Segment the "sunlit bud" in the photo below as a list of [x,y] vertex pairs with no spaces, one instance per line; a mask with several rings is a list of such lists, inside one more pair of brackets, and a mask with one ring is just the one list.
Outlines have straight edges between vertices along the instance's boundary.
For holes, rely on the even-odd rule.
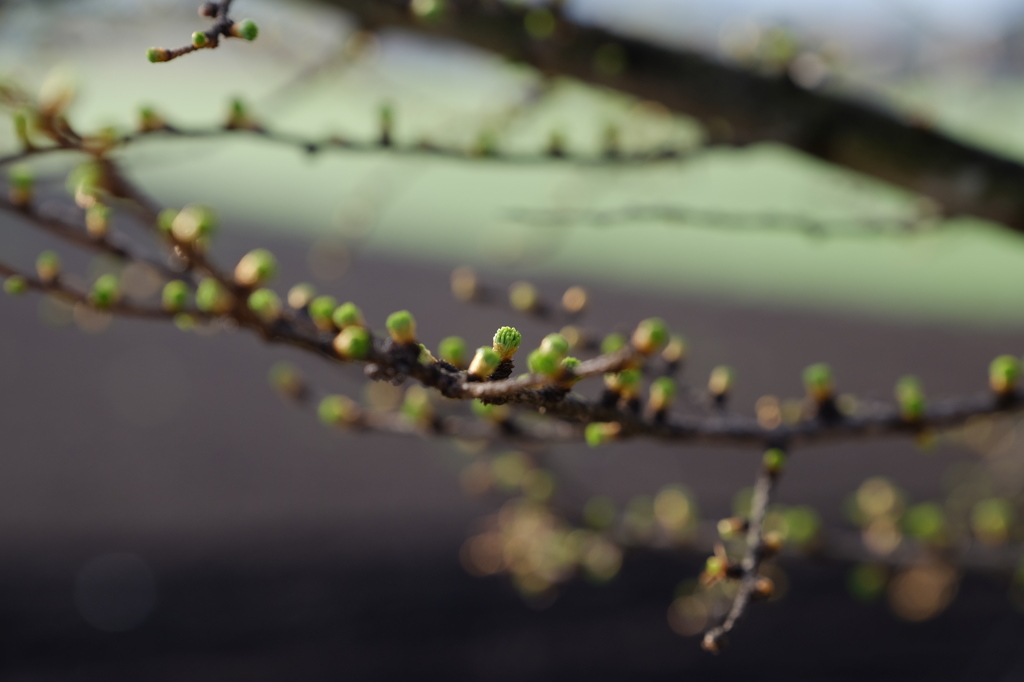
[[561,130],[555,130],[550,133],[546,152],[549,156],[557,158],[563,157],[565,154],[565,137]]
[[586,308],[588,301],[588,295],[585,289],[580,286],[572,286],[565,291],[562,297],[562,305],[564,310],[570,314],[579,314]]
[[676,392],[676,384],[670,377],[660,377],[651,382],[649,397],[649,408],[655,412],[663,412],[668,410],[674,399]]
[[286,397],[294,399],[301,397],[305,391],[305,382],[301,373],[293,364],[286,362],[278,362],[271,367],[268,374],[268,378],[271,385],[278,393]]
[[26,279],[19,275],[12,275],[5,278],[3,287],[5,292],[6,293],[13,296],[24,294],[28,289],[28,284]]
[[116,304],[120,297],[120,282],[116,275],[108,273],[101,276],[95,281],[90,295],[90,299],[94,306],[102,309],[109,308]]
[[379,108],[378,115],[379,134],[378,143],[382,146],[390,146],[393,140],[394,118],[394,108],[389,104],[385,103]]
[[17,207],[21,208],[27,206],[32,200],[34,184],[34,176],[30,168],[25,165],[20,164],[12,167],[8,174],[8,179],[10,184],[9,193],[9,200]]
[[822,363],[817,363],[809,366],[803,371],[803,380],[807,394],[818,404],[824,403],[832,398],[835,390],[833,373],[829,365]]
[[613,333],[606,336],[602,342],[600,347],[601,353],[607,355],[619,350],[624,347],[627,341],[624,335],[617,333]]
[[671,364],[678,364],[685,360],[688,349],[687,343],[685,337],[678,335],[672,335],[662,351],[661,356],[664,361]]
[[211,236],[217,225],[216,215],[209,207],[198,205],[188,205],[175,215],[171,223],[171,234],[177,241],[188,244],[196,242],[198,238]]
[[109,219],[112,212],[110,208],[102,204],[97,203],[89,207],[86,211],[85,216],[86,228],[89,235],[93,238],[99,240],[104,238],[107,234],[109,226]]
[[233,37],[240,38],[249,41],[253,41],[258,35],[258,26],[252,19],[246,19],[234,23],[230,28],[230,33]]
[[466,302],[476,299],[479,294],[479,284],[477,276],[471,269],[464,267],[460,267],[453,271],[451,275],[451,289],[454,297],[458,300]]
[[763,460],[765,471],[772,476],[776,476],[781,473],[786,463],[787,456],[785,452],[778,448],[770,448],[764,453]]
[[343,359],[363,359],[369,356],[372,346],[372,340],[368,331],[363,327],[352,326],[344,329],[335,337],[333,344],[334,349]]
[[596,447],[613,441],[621,434],[621,425],[616,422],[606,422],[604,423],[596,422],[588,424],[585,428],[585,440],[590,447]]
[[606,387],[626,400],[630,400],[639,396],[641,381],[641,371],[634,369],[629,369],[614,373],[606,374],[604,378]]
[[478,348],[469,366],[468,374],[482,378],[490,376],[497,368],[501,361],[501,356],[491,348],[487,347]]
[[360,412],[358,405],[351,399],[345,396],[337,395],[331,395],[322,399],[318,407],[318,417],[323,424],[330,426],[336,426],[350,424],[358,420]]
[[729,562],[721,556],[713,555],[706,560],[704,574],[710,578],[718,578],[725,577],[729,566]]
[[312,284],[306,283],[300,283],[290,287],[287,297],[288,305],[299,311],[309,305],[311,301],[316,295],[316,289]]
[[531,352],[528,358],[528,365],[529,369],[532,373],[541,374],[551,378],[555,377],[560,373],[560,369],[559,365],[560,357],[553,353],[545,351],[542,349],[538,349]]
[[365,322],[362,312],[359,307],[352,302],[346,302],[335,309],[332,315],[332,320],[335,326],[341,329],[352,326],[356,326],[365,327]]
[[775,588],[774,583],[770,578],[764,576],[760,576],[755,580],[754,589],[752,593],[753,598],[761,600],[769,599],[774,593]]
[[514,328],[509,326],[503,326],[497,330],[493,338],[493,343],[492,348],[500,356],[502,361],[506,361],[511,359],[521,345],[522,337],[521,333]]
[[444,338],[438,345],[438,353],[441,359],[455,367],[461,369],[465,365],[466,345],[462,338],[454,336]]
[[989,368],[989,381],[991,389],[999,395],[1004,396],[1010,395],[1015,390],[1021,374],[1021,363],[1017,358],[1009,355],[1002,355],[992,361]]
[[553,333],[546,336],[542,341],[540,345],[540,350],[554,355],[559,358],[563,357],[568,353],[570,346],[565,337],[557,333]]
[[531,284],[524,281],[520,281],[511,285],[509,289],[509,302],[512,308],[521,312],[533,312],[539,307],[539,294],[536,288]]
[[235,281],[240,285],[249,287],[258,286],[267,282],[275,276],[277,269],[276,259],[272,253],[265,249],[256,249],[244,255],[237,265],[234,273]]
[[164,309],[169,312],[177,312],[183,310],[188,303],[189,295],[189,286],[183,281],[179,280],[175,280],[167,283],[164,287],[162,293],[162,304]]
[[716,398],[725,396],[732,390],[735,379],[735,372],[731,367],[725,366],[717,366],[712,371],[709,379],[708,388],[709,392]]
[[650,355],[658,351],[668,340],[668,331],[664,321],[659,318],[649,318],[639,323],[632,337],[632,345],[636,350],[645,355]]
[[924,417],[926,406],[926,400],[920,383],[916,377],[910,376],[905,376],[898,381],[895,388],[895,393],[899,406],[901,416],[905,421],[912,422],[920,421]]
[[219,314],[227,313],[231,308],[233,303],[232,295],[216,280],[212,278],[204,278],[198,283],[196,291],[196,306],[200,311]]
[[210,42],[208,37],[206,33],[201,31],[197,31],[192,34],[191,38],[191,42],[194,48],[202,48],[207,46]]
[[43,283],[52,283],[59,277],[61,270],[61,259],[54,251],[44,251],[38,257],[36,263],[36,271],[39,278]]
[[748,523],[745,519],[738,517],[732,517],[719,520],[717,524],[717,529],[719,534],[723,540],[732,540],[740,538],[744,535],[748,527]]
[[166,126],[165,122],[160,115],[155,112],[151,107],[143,107],[139,109],[139,121],[138,126],[140,131],[149,132],[164,129]]
[[163,48],[154,48],[156,47],[147,49],[147,60],[153,63],[164,62],[170,60],[170,55],[169,51]]
[[275,321],[280,317],[282,310],[282,304],[279,296],[272,290],[265,288],[261,288],[251,293],[248,299],[248,303],[249,307],[263,322],[268,323]]
[[393,312],[386,320],[386,327],[392,339],[396,343],[401,344],[414,343],[416,340],[416,323],[414,318],[408,310]]
[[438,360],[424,343],[419,343],[420,353],[418,360],[421,364],[429,365],[438,362]]
[[338,305],[336,300],[333,296],[323,295],[313,299],[309,304],[308,308],[308,312],[312,320],[317,328],[324,331],[332,331],[335,329],[333,321],[333,314]]
[[402,414],[410,420],[422,424],[428,424],[433,420],[434,412],[429,393],[424,387],[417,385],[413,385],[407,389],[401,409]]
[[429,22],[440,20],[444,15],[446,8],[446,4],[445,0],[413,0],[410,4],[410,9],[413,15],[418,19]]

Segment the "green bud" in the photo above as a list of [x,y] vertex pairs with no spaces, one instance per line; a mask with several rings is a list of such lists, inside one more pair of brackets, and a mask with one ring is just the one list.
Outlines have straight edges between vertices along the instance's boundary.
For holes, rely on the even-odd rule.
[[38,257],[36,263],[36,271],[38,276],[41,281],[48,284],[53,282],[59,277],[61,270],[61,260],[58,254],[52,251],[44,251]]
[[640,371],[636,369],[628,369],[617,373],[610,373],[605,375],[605,384],[608,389],[618,394],[622,397],[628,400],[634,398],[639,394],[642,375]]
[[401,409],[401,413],[411,421],[422,424],[427,424],[432,421],[434,414],[433,406],[431,402],[429,393],[424,387],[417,385],[413,385],[407,389]]
[[454,336],[444,338],[438,345],[438,353],[441,359],[447,362],[457,368],[462,368],[465,362],[466,346],[462,338]]
[[569,385],[574,384],[583,378],[574,375],[576,370],[581,363],[578,358],[568,356],[561,359],[559,364],[560,370],[560,378],[564,384]]
[[372,339],[369,332],[364,327],[351,326],[342,330],[334,339],[333,346],[338,355],[345,359],[355,360],[368,357],[372,348]]
[[275,321],[280,317],[282,309],[282,304],[278,295],[272,290],[265,288],[261,288],[251,293],[248,299],[248,303],[249,307],[263,322],[268,323]]
[[362,312],[358,306],[351,302],[346,302],[335,309],[332,315],[332,320],[335,326],[341,329],[352,326],[365,327],[365,322]]
[[177,312],[182,310],[187,306],[189,297],[189,287],[184,281],[178,280],[168,282],[164,287],[162,294],[162,302],[164,309],[170,312]]
[[942,538],[946,524],[945,513],[940,505],[933,503],[922,503],[912,507],[907,511],[902,520],[904,527],[909,535],[919,540],[927,542],[933,542]]
[[95,239],[99,240],[106,237],[108,230],[110,216],[112,212],[110,208],[102,204],[97,203],[87,208],[85,216],[86,228],[89,235]]
[[725,396],[732,390],[735,379],[735,372],[731,367],[725,366],[717,366],[712,371],[709,380],[708,389],[713,396]]
[[803,381],[808,395],[816,402],[820,404],[832,398],[834,393],[834,380],[832,371],[829,365],[822,363],[818,363],[808,366],[803,372]]
[[668,363],[675,364],[684,361],[688,350],[688,346],[685,337],[678,335],[671,335],[661,354],[663,360]]
[[524,281],[520,281],[511,285],[509,291],[509,301],[512,308],[521,312],[533,312],[539,307],[539,294],[536,288],[531,284]]
[[316,295],[316,289],[312,284],[306,283],[300,283],[293,286],[288,292],[287,299],[289,306],[297,310],[304,308],[309,305],[311,301]]
[[419,343],[420,353],[418,360],[420,364],[429,365],[438,362],[437,358],[433,354],[424,343]]
[[322,399],[318,407],[318,417],[323,424],[330,426],[336,426],[357,421],[359,414],[359,407],[352,399],[341,395],[331,395]]
[[492,348],[486,347],[481,347],[477,349],[468,369],[468,374],[482,378],[486,378],[492,374],[497,368],[501,361],[501,357]]
[[522,337],[521,333],[514,328],[509,326],[503,326],[497,330],[493,338],[493,350],[500,355],[502,362],[511,359],[521,345]]
[[10,275],[4,281],[4,291],[8,294],[13,296],[25,294],[28,289],[28,283],[26,279],[19,275]]
[[209,207],[198,205],[189,205],[178,212],[171,222],[171,234],[177,241],[190,244],[202,237],[210,237],[218,224],[215,213]]
[[704,573],[711,577],[724,577],[728,568],[728,562],[724,559],[716,555],[712,555],[706,561]]
[[301,373],[293,364],[286,362],[277,362],[269,370],[268,378],[271,385],[276,391],[286,397],[293,398],[297,398],[301,396],[305,389],[305,383]]
[[333,316],[334,312],[337,307],[337,301],[333,296],[323,295],[313,299],[309,304],[308,311],[310,317],[318,329],[326,331],[332,331],[335,329],[333,321]]
[[220,314],[228,312],[232,305],[232,296],[218,281],[212,278],[204,278],[198,283],[196,293],[196,304],[198,309],[204,312]]
[[245,19],[231,25],[230,32],[233,37],[240,38],[249,41],[255,40],[258,35],[258,26],[252,19]]
[[570,351],[570,345],[564,336],[557,333],[553,333],[546,336],[542,341],[540,346],[540,350],[554,355],[560,358],[565,356]]
[[255,249],[247,254],[239,261],[234,273],[235,281],[242,286],[251,287],[258,286],[265,283],[274,277],[277,271],[277,260],[271,252],[265,249]]
[[116,275],[108,273],[101,276],[95,281],[90,297],[90,299],[95,307],[103,309],[109,308],[116,304],[120,296],[120,282]]
[[23,164],[19,164],[12,167],[8,174],[8,179],[10,184],[9,197],[11,203],[18,207],[24,207],[29,204],[33,196],[34,180],[34,175],[30,167]]
[[632,345],[636,350],[645,355],[650,355],[658,351],[668,340],[668,331],[664,321],[659,318],[649,318],[639,323],[632,337]]
[[205,32],[197,31],[192,34],[191,39],[192,45],[196,48],[202,48],[206,46],[210,42]]
[[416,340],[416,323],[414,318],[408,310],[403,310],[390,314],[386,321],[386,327],[392,339],[395,343],[402,344],[414,343]]
[[676,383],[669,377],[659,377],[653,381],[650,387],[649,401],[649,405],[652,410],[656,412],[663,412],[669,409],[674,399],[676,392]]
[[1016,357],[1008,355],[1002,355],[992,361],[989,368],[989,382],[993,391],[1002,396],[1011,395],[1016,388],[1021,374],[1021,363]]
[[557,377],[560,372],[560,359],[557,354],[538,349],[531,352],[528,358],[528,365],[529,369],[532,373],[541,374],[551,378]]
[[787,457],[784,451],[778,448],[771,448],[764,453],[763,462],[766,472],[774,476],[780,474],[785,466]]
[[585,440],[590,447],[597,447],[615,440],[621,432],[621,425],[616,422],[610,422],[602,423],[596,422],[588,424],[585,428]]
[[605,337],[601,344],[601,353],[606,355],[613,353],[626,345],[626,339],[624,335],[617,333],[612,333]]
[[149,48],[147,51],[147,59],[152,63],[165,62],[170,59],[170,55],[167,49],[161,48]]
[[923,390],[917,378],[912,376],[905,376],[896,383],[895,393],[902,417],[905,421],[914,422],[919,421],[924,417],[926,402]]
[[167,234],[171,234],[174,220],[178,216],[179,210],[169,208],[161,211],[158,216],[157,222],[157,226],[160,232]]

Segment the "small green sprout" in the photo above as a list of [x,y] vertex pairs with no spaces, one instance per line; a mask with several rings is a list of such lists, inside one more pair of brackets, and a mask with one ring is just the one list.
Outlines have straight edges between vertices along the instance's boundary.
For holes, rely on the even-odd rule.
[[275,321],[280,317],[282,310],[282,304],[279,296],[273,290],[265,288],[255,290],[251,293],[248,299],[248,303],[249,307],[263,322],[268,323]]
[[191,37],[192,46],[198,49],[206,47],[210,42],[210,41],[206,33],[201,31],[195,31]]
[[468,374],[481,378],[485,378],[491,375],[497,368],[501,361],[501,357],[492,348],[486,347],[481,347],[477,349],[468,369]]
[[1016,388],[1021,375],[1021,363],[1018,358],[1008,355],[1002,355],[992,361],[989,368],[989,381],[991,389],[1000,396],[1010,396]]
[[257,24],[251,19],[246,19],[234,23],[230,28],[230,33],[233,37],[240,38],[249,41],[255,40],[259,32]]
[[61,269],[61,260],[58,254],[52,251],[44,251],[38,257],[36,261],[36,271],[39,278],[43,283],[49,284],[55,282],[60,275]]
[[763,462],[766,472],[772,476],[776,476],[781,473],[786,463],[787,457],[785,452],[778,448],[770,448],[764,453]]
[[5,292],[6,293],[13,296],[21,295],[27,292],[28,288],[28,283],[26,279],[19,275],[12,275],[5,278],[3,287]]
[[87,232],[93,239],[100,240],[104,239],[108,233],[110,216],[112,212],[110,208],[100,203],[96,203],[87,209],[85,215],[86,228]]
[[561,359],[559,364],[560,370],[559,375],[560,383],[567,385],[574,384],[583,378],[575,375],[575,371],[582,362],[577,358],[568,356]]
[[332,320],[335,326],[341,329],[352,326],[366,327],[362,312],[358,306],[351,302],[346,302],[335,309],[332,315]]
[[803,370],[803,381],[807,394],[819,405],[828,401],[834,396],[834,379],[832,371],[829,365],[825,363],[814,363]]
[[540,346],[540,350],[554,355],[560,358],[564,357],[570,350],[570,345],[564,336],[558,333],[553,333],[546,336],[542,341]]
[[502,361],[510,360],[519,348],[522,340],[522,335],[515,328],[508,326],[503,326],[497,330],[493,338],[493,343],[492,348],[500,356]]
[[659,318],[649,318],[639,323],[632,337],[632,345],[636,350],[644,355],[650,355],[658,351],[668,341],[669,335],[664,321]]
[[323,424],[330,426],[336,426],[353,423],[358,419],[360,410],[356,402],[346,396],[338,395],[329,395],[322,399],[318,407],[318,417]]
[[649,394],[649,408],[656,413],[668,411],[674,399],[676,392],[676,385],[674,380],[669,377],[662,376],[656,379],[651,383]]
[[441,359],[455,367],[460,369],[465,366],[466,345],[464,340],[460,337],[455,336],[451,336],[441,340],[438,346],[438,353]]
[[237,265],[234,272],[235,281],[240,285],[248,287],[254,287],[262,285],[274,277],[277,271],[277,260],[270,251],[261,248],[253,250],[243,256]]
[[917,422],[924,418],[926,407],[926,401],[922,387],[918,379],[912,376],[905,376],[898,381],[895,388],[895,393],[902,418],[909,422]]
[[621,434],[621,425],[616,422],[596,422],[588,424],[585,428],[585,440],[590,447],[597,447],[613,441]]
[[625,336],[619,333],[611,333],[603,339],[600,349],[602,354],[610,354],[624,347],[627,341]]
[[9,197],[11,203],[20,208],[27,206],[32,201],[34,186],[34,175],[30,167],[23,164],[19,164],[12,167],[8,174],[8,179],[10,184]]
[[113,307],[118,301],[120,297],[120,282],[116,275],[108,273],[101,276],[94,283],[90,296],[90,300],[96,308],[105,309]]
[[604,378],[607,389],[617,394],[627,400],[631,400],[635,398],[639,395],[642,376],[640,370],[634,369],[627,369],[620,372],[606,374]]
[[158,48],[154,47],[147,50],[147,59],[152,63],[166,62],[170,59],[170,55],[169,51],[163,48]]
[[368,357],[372,348],[372,339],[369,332],[363,327],[351,326],[342,330],[335,338],[333,342],[333,347],[340,357],[351,360],[362,359]]
[[310,317],[318,329],[325,331],[332,331],[336,329],[333,322],[333,314],[338,305],[336,300],[333,296],[323,295],[315,298],[309,303],[308,310]]
[[718,366],[713,369],[709,378],[708,389],[712,396],[719,398],[724,397],[732,390],[735,380],[735,372],[730,366]]
[[539,374],[552,378],[556,377],[560,372],[560,358],[557,354],[540,349],[536,349],[529,354],[528,359],[528,365],[529,369],[532,373]]
[[196,305],[199,310],[210,313],[221,314],[228,312],[233,304],[232,296],[218,281],[212,278],[204,278],[198,283],[196,291]]
[[162,304],[164,309],[169,312],[178,312],[184,309],[188,303],[189,295],[189,287],[184,281],[178,280],[174,280],[167,283],[164,287],[162,293]]
[[403,310],[392,313],[386,320],[386,327],[393,341],[398,344],[410,344],[416,342],[416,324],[415,319],[411,313],[407,310]]

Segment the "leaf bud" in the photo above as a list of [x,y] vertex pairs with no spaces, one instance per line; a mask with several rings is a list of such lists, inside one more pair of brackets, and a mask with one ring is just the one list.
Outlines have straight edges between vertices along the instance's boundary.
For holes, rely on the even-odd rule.
[[895,388],[895,393],[899,406],[901,417],[908,422],[917,422],[924,418],[926,407],[926,401],[922,387],[918,379],[912,376],[905,376],[898,381]]
[[307,307],[316,295],[316,289],[312,284],[306,283],[298,283],[290,288],[287,297],[288,305],[295,309],[300,310]]
[[280,317],[282,310],[282,304],[280,298],[277,293],[270,289],[266,288],[261,288],[252,292],[248,299],[249,308],[265,323],[270,323],[276,320]]
[[585,440],[590,447],[597,447],[613,441],[621,434],[621,425],[616,422],[596,422],[588,424],[585,428]]
[[233,23],[230,28],[230,33],[233,37],[240,38],[249,41],[255,40],[258,35],[258,25],[251,19],[245,19],[241,21]]
[[26,279],[19,275],[12,275],[5,278],[3,287],[5,292],[6,293],[13,296],[21,295],[27,292],[28,288],[28,283]]
[[1008,355],[1001,355],[992,361],[989,368],[989,381],[991,389],[1000,396],[1010,396],[1016,388],[1021,374],[1021,363],[1016,357]]
[[668,340],[668,331],[664,321],[659,318],[649,318],[639,323],[632,337],[632,345],[636,350],[645,355],[650,355],[658,351]]
[[542,341],[540,345],[540,350],[557,356],[559,359],[565,356],[570,351],[570,345],[565,337],[558,333],[553,333],[546,336]]
[[410,312],[405,310],[392,313],[386,320],[386,327],[393,341],[398,344],[404,344],[415,343],[416,339],[416,323],[414,318]]
[[164,309],[169,312],[178,312],[184,309],[188,303],[189,293],[189,287],[184,281],[178,280],[174,280],[167,283],[164,287],[162,293],[162,304]]
[[498,329],[494,335],[492,348],[500,357],[503,362],[511,359],[521,345],[522,337],[521,333],[514,328],[509,326],[503,326]]
[[340,357],[351,360],[364,359],[369,356],[372,346],[372,339],[369,332],[363,327],[351,326],[342,330],[335,338],[333,342],[333,347]]
[[100,276],[94,283],[90,296],[90,299],[95,308],[106,309],[110,308],[116,304],[120,297],[120,283],[118,277],[113,274],[109,273]]
[[317,328],[324,331],[332,331],[336,329],[333,322],[333,314],[337,306],[337,301],[333,296],[323,295],[315,298],[308,304],[308,312],[312,320]]
[[486,378],[492,374],[497,368],[501,361],[500,356],[492,348],[486,347],[480,347],[477,350],[470,364],[468,371],[469,374],[480,378]]
[[318,417],[323,424],[330,426],[336,426],[350,424],[358,420],[360,412],[358,405],[350,397],[339,395],[329,395],[322,399],[318,407]]
[[365,322],[362,312],[359,307],[352,302],[346,302],[335,309],[332,315],[333,324],[339,329],[343,329],[352,326],[365,327]]
[[833,373],[829,365],[825,363],[814,363],[803,370],[803,381],[807,394],[819,405],[833,398],[835,389]]
[[441,359],[455,367],[461,369],[465,365],[466,344],[462,338],[455,336],[450,336],[442,340],[438,346],[438,353]]
[[50,284],[56,281],[60,274],[61,270],[61,260],[58,254],[52,251],[44,251],[38,257],[36,261],[36,271],[39,278],[44,284]]

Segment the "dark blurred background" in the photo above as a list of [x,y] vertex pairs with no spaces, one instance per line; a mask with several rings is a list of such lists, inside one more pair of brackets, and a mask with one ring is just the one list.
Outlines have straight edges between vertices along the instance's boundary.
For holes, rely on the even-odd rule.
[[[1024,618],[1010,597],[1007,571],[966,571],[952,604],[923,623],[907,622],[883,595],[864,603],[847,589],[857,552],[781,558],[783,598],[751,610],[725,656],[713,657],[671,629],[667,615],[681,584],[699,574],[708,547],[633,548],[609,584],[573,579],[545,601],[522,598],[506,576],[471,577],[459,560],[462,546],[504,502],[502,495],[468,496],[459,484],[465,457],[447,442],[332,432],[270,390],[265,371],[277,359],[293,360],[324,390],[361,394],[360,374],[267,346],[243,333],[187,334],[165,325],[116,319],[109,328],[45,300],[3,298],[0,307],[0,679],[13,680],[560,679],[748,678],[801,680],[1024,679]],[[227,140],[198,168],[190,144],[153,144],[128,153],[124,163],[164,202],[204,201],[220,210],[225,224],[214,251],[227,264],[255,245],[272,248],[282,262],[281,284],[313,278],[324,291],[359,302],[377,327],[392,309],[412,309],[428,345],[451,333],[482,342],[501,324],[515,324],[531,342],[550,330],[551,322],[514,317],[500,306],[468,306],[450,299],[449,270],[469,262],[496,291],[527,277],[552,301],[573,283],[587,287],[593,304],[583,324],[592,330],[624,330],[644,316],[659,315],[691,341],[685,377],[699,387],[713,366],[729,362],[738,372],[735,406],[748,411],[761,395],[799,396],[801,368],[820,359],[832,363],[844,392],[886,401],[895,378],[913,372],[935,397],[982,390],[988,359],[1022,348],[1022,244],[992,227],[964,221],[925,235],[813,238],[784,230],[719,231],[696,224],[536,228],[510,219],[510,209],[670,204],[842,214],[899,215],[914,199],[773,148],[714,152],[699,160],[626,170],[484,166],[379,155],[314,159],[254,142]],[[465,130],[518,102],[531,77],[476,53],[403,35],[383,35],[375,52],[354,64],[336,64],[348,26],[344,16],[313,3],[236,2],[237,12],[260,21],[261,39],[153,67],[141,57],[150,44],[176,45],[201,25],[190,2],[107,2],[0,2],[0,71],[29,87],[70,80],[80,92],[72,116],[90,125],[126,125],[141,102],[196,124],[220,122],[230,96],[241,93],[274,124],[318,136],[336,128],[370,136],[380,101],[394,102],[400,128],[460,143]],[[815,46],[829,45],[850,83],[929,111],[954,132],[1013,154],[1024,140],[1018,130],[1021,11],[1013,2],[989,2],[969,13],[961,3],[841,3],[827,12],[809,2],[645,3],[570,2],[581,17],[714,51],[739,32],[782,26]],[[904,491],[908,502],[946,499],[964,477],[1019,502],[1024,476],[1017,421],[1009,419],[984,436],[957,433],[926,454],[899,438],[800,450],[780,488],[781,504],[814,506],[829,531],[855,538],[845,500],[868,477],[886,476]],[[759,453],[632,442],[599,449],[552,447],[545,460],[576,504],[599,492],[620,504],[678,482],[693,491],[705,521],[730,515],[736,492],[752,483]],[[510,144],[527,148],[555,125],[584,140],[614,116],[635,144],[689,138],[693,124],[565,83],[509,129]],[[1,215],[0,255],[25,262],[50,244],[27,226]],[[0,151],[13,146],[13,134],[1,128]]]

